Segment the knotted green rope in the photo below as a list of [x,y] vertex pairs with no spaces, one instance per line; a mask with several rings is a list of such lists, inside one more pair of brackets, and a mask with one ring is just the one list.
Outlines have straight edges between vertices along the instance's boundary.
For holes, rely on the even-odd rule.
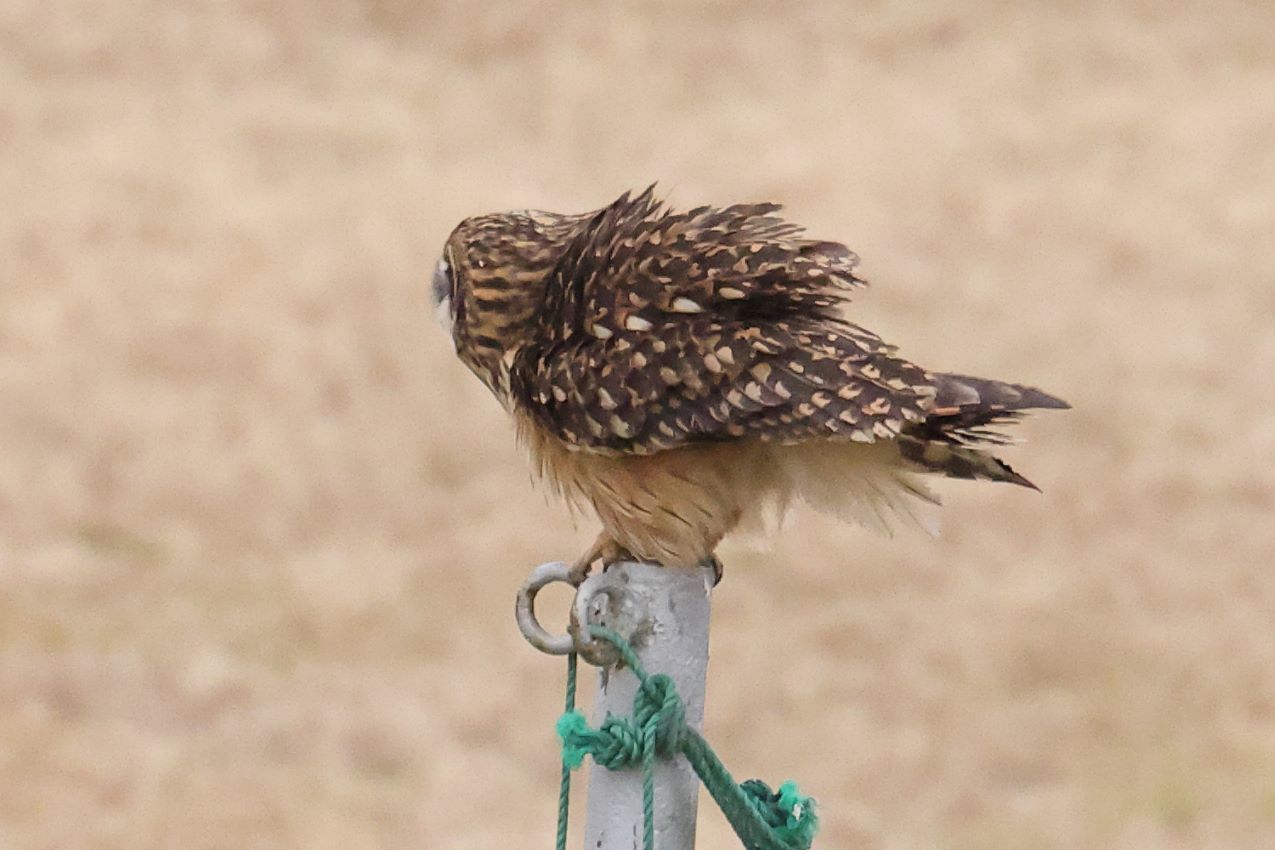
[[575,655],[569,659],[567,710],[556,725],[563,744],[563,780],[559,806],[558,850],[566,850],[566,800],[569,793],[569,771],[579,766],[587,754],[598,764],[614,771],[641,766],[643,777],[644,850],[654,850],[653,811],[655,757],[668,758],[679,753],[685,756],[748,850],[809,850],[818,825],[813,799],[800,795],[794,782],[785,782],[777,792],[758,779],[737,784],[705,740],[685,723],[684,707],[672,680],[664,674],[647,675],[629,644],[618,633],[600,626],[589,626],[591,636],[610,642],[640,681],[631,718],[608,717],[597,730],[590,727],[583,715],[574,709]]

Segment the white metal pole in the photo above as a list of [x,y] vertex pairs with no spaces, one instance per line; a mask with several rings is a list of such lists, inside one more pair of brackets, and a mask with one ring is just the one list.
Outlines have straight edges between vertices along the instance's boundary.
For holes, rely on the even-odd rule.
[[[704,715],[710,612],[709,597],[714,578],[712,568],[677,569],[627,562],[615,564],[586,580],[578,590],[575,610],[576,622],[607,626],[629,641],[648,674],[663,673],[672,678],[684,703],[686,723],[699,732]],[[642,770],[613,771],[596,765],[590,766],[585,841],[585,850],[641,850],[643,834]],[[658,850],[693,850],[699,782],[685,757],[678,755],[671,760],[659,759],[655,770],[654,832]],[[631,670],[605,666],[599,670],[595,725],[599,725],[609,715],[630,717],[638,682]]]

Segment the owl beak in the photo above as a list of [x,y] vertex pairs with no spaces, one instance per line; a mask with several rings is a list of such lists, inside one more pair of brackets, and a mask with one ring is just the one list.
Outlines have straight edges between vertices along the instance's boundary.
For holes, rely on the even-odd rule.
[[436,266],[432,283],[432,294],[436,304],[435,318],[444,331],[451,335],[454,323],[454,315],[452,311],[452,290],[449,266],[445,258],[440,258]]

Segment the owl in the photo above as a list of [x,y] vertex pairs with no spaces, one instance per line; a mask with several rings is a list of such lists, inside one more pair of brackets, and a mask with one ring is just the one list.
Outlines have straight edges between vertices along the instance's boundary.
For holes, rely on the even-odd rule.
[[476,216],[462,221],[448,237],[432,281],[437,309],[461,360],[506,407],[541,479],[570,503],[595,513],[603,528],[595,543],[574,563],[573,576],[580,581],[596,562],[632,559],[672,566],[719,565],[713,551],[726,534],[780,515],[793,501],[886,530],[922,517],[916,508],[938,501],[921,479],[925,473],[1035,487],[992,453],[1010,439],[997,429],[1034,408],[1067,408],[1066,402],[1028,386],[927,370],[899,356],[895,347],[845,317],[849,297],[866,283],[855,273],[859,258],[842,243],[811,239],[772,202],[674,211],[656,199],[653,187],[582,215],[522,211]]

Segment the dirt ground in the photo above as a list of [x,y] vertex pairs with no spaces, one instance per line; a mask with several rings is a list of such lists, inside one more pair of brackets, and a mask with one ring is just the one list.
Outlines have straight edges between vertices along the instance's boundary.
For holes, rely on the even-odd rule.
[[[1031,419],[1010,459],[1045,491],[943,482],[944,535],[883,538],[799,510],[769,551],[726,544],[727,578],[716,594],[707,735],[740,777],[794,778],[823,804],[822,848],[1275,848],[1275,6],[1268,3],[516,3],[0,1],[0,848],[549,848],[552,838],[563,666],[529,649],[512,624],[511,594],[533,564],[574,556],[593,535],[535,490],[501,409],[456,360],[431,317],[427,280],[446,234],[464,214],[519,207],[583,211],[657,178],[676,205],[776,199],[818,236],[849,242],[875,286],[858,298],[854,316],[927,366],[1036,383],[1071,400],[1074,411]],[[706,799],[700,847],[737,846]]]

